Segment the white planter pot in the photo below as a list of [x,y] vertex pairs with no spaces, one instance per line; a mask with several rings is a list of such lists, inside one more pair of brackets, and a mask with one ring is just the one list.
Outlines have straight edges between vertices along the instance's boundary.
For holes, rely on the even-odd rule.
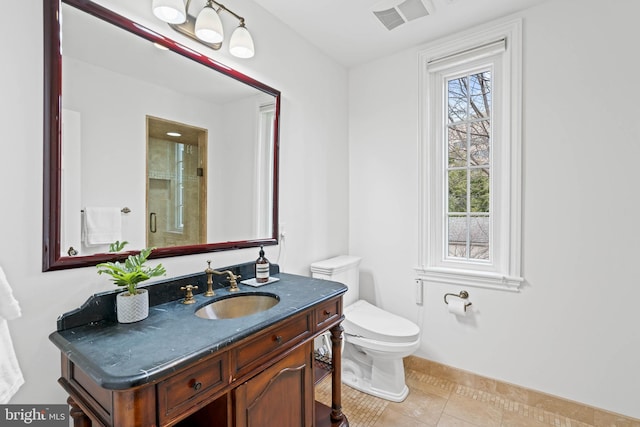
[[117,319],[119,323],[133,323],[147,318],[149,313],[149,297],[147,289],[139,289],[138,294],[130,295],[129,292],[123,292],[116,295],[116,305]]

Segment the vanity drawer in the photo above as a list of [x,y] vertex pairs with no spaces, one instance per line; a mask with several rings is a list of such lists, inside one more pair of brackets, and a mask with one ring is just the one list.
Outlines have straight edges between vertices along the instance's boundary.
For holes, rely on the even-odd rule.
[[317,329],[321,329],[326,325],[335,321],[341,316],[341,298],[336,298],[320,304],[315,310],[315,320]]
[[257,337],[249,340],[232,350],[232,359],[235,363],[234,368],[235,378],[237,378],[258,364],[270,360],[276,354],[292,346],[311,335],[312,312],[308,311],[273,328],[265,330]]
[[157,392],[159,419],[161,425],[177,416],[185,413],[190,408],[210,397],[225,386],[228,368],[227,355],[226,353],[198,363],[194,366],[171,377],[157,384]]

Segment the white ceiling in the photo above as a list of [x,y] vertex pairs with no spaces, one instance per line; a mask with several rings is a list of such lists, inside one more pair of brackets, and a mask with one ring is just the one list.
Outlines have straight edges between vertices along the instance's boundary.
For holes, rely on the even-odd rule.
[[527,8],[548,0],[422,0],[430,11],[430,15],[410,21],[389,31],[372,12],[376,4],[394,5],[401,4],[404,0],[344,0],[253,0],[258,4],[328,55],[347,67],[358,65],[438,38]]

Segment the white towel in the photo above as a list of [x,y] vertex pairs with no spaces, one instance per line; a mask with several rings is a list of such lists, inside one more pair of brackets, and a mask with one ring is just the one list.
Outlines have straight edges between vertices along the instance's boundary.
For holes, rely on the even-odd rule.
[[90,246],[113,243],[113,242],[122,240],[122,217],[121,209],[113,207],[85,207],[84,212],[84,229],[83,227],[85,245]]
[[7,320],[12,320],[20,317],[21,313],[20,306],[13,296],[12,290],[1,267],[0,268],[0,404],[7,404],[23,383],[24,379],[16,357],[8,327]]

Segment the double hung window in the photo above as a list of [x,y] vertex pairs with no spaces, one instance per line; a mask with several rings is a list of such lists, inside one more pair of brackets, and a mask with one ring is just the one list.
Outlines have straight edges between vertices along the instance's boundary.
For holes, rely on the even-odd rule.
[[520,20],[465,33],[458,38],[434,44],[420,53],[421,78],[420,205],[421,227],[418,275],[422,280],[452,284],[517,289],[522,280],[520,276],[521,193],[520,88]]

